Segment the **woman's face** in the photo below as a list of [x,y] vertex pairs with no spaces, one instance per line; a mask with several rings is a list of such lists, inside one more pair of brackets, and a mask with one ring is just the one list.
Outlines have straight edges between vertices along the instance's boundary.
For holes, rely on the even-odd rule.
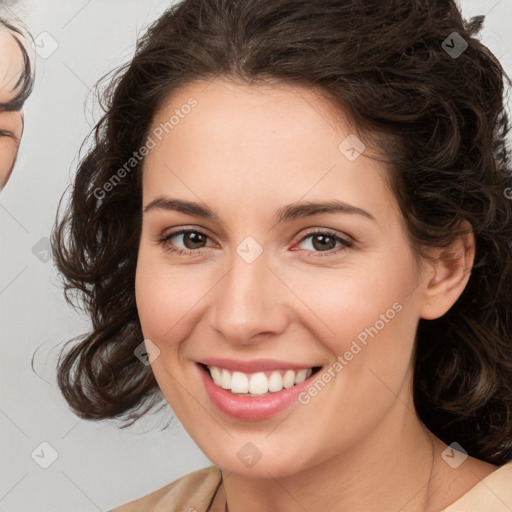
[[[18,44],[10,31],[4,28],[0,27],[0,103],[7,103],[13,100],[16,94],[16,86],[23,68],[23,56]],[[23,129],[23,121],[21,111],[5,111],[0,109],[0,189],[6,185],[13,168],[18,149],[19,143]]]
[[[141,325],[152,362],[152,368],[162,392],[180,421],[209,459],[225,470],[260,477],[288,475],[312,467],[396,426],[398,416],[411,413],[411,358],[416,327],[422,312],[422,280],[405,237],[398,206],[386,184],[384,167],[352,150],[354,139],[342,142],[352,133],[342,120],[335,117],[329,105],[309,89],[232,84],[219,79],[210,84],[196,82],[173,96],[155,117],[143,177],[143,222],[136,277],[136,296]],[[335,201],[347,205],[334,212],[299,205]],[[241,396],[248,381],[254,394],[270,387],[275,391],[260,397]],[[215,385],[200,363],[218,367],[219,385]],[[300,384],[306,369],[323,367]],[[233,385],[238,394],[222,388]],[[213,212],[212,216],[199,214],[204,210]],[[175,234],[186,227],[188,234]]]

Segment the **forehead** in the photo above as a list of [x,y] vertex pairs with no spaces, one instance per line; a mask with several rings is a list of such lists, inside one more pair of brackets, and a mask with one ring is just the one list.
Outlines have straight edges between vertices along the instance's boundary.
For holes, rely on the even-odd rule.
[[23,70],[24,64],[22,51],[19,46],[18,40],[14,36],[7,28],[0,26],[0,102],[7,102],[11,100],[15,92],[15,87]]
[[[334,108],[333,104],[320,95],[319,91],[300,86],[260,81],[252,84],[243,83],[217,77],[213,82],[195,82],[180,89],[167,99],[153,120],[153,127],[164,124],[169,118],[169,113],[182,109],[191,97],[198,103],[191,113],[193,118],[201,118],[201,123],[194,123],[195,132],[202,126],[209,135],[208,140],[217,137],[236,137],[238,143],[244,140],[248,146],[253,140],[256,145],[259,138],[265,134],[281,139],[294,137],[300,134],[314,135],[315,128],[334,136],[334,142],[345,132],[350,130],[347,118]],[[241,127],[245,128],[249,125],[253,126],[251,130],[239,131]],[[179,123],[183,126],[188,123]]]
[[194,82],[177,91],[165,101],[155,116],[149,133],[156,138],[157,146],[149,155],[148,161],[166,153],[166,148],[171,149],[175,160],[186,154],[188,160],[199,159],[213,162],[219,159],[221,150],[226,151],[221,155],[225,162],[231,158],[247,157],[252,154],[261,160],[266,154],[276,158],[279,153],[284,154],[290,162],[309,153],[315,158],[323,153],[331,160],[339,155],[339,144],[353,131],[346,117],[319,93],[309,88],[262,82],[257,84],[238,83],[218,78],[211,82]]
[[169,190],[194,199],[192,192],[206,196],[220,188],[229,189],[231,196],[247,204],[273,204],[296,199],[307,193],[310,200],[316,195],[323,198],[342,195],[344,200],[360,203],[372,190],[376,196],[383,196],[387,170],[373,160],[363,157],[350,162],[339,146],[353,131],[348,119],[323,96],[313,89],[303,87],[262,83],[249,85],[217,79],[212,82],[197,82],[183,88],[167,99],[155,116],[149,134],[157,143],[145,159],[143,169],[143,192],[145,202]]

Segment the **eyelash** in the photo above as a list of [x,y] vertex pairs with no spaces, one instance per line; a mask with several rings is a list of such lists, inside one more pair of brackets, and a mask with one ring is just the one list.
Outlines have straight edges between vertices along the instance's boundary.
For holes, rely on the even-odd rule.
[[[310,255],[306,257],[318,258],[332,256],[339,253],[341,251],[353,247],[353,241],[340,237],[328,230],[317,230],[309,232],[296,243],[300,243],[312,236],[320,234],[328,236],[335,239],[336,242],[340,242],[343,246],[326,251],[310,251],[306,250],[306,252],[315,254],[314,256]],[[189,233],[195,233],[210,238],[204,233],[195,229],[182,229],[164,236],[158,240],[165,250],[169,251],[179,256],[184,255],[192,255],[194,256],[202,254],[206,248],[192,249],[186,249],[176,248],[166,244],[171,238],[180,234]]]

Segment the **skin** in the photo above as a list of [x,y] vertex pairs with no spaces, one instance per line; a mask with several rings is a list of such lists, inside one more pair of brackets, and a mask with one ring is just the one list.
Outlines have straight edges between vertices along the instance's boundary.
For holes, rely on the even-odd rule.
[[[164,396],[192,438],[211,461],[224,471],[228,512],[323,510],[439,511],[453,502],[498,467],[470,457],[455,471],[440,456],[446,446],[423,426],[414,412],[412,396],[412,351],[418,320],[439,318],[454,304],[467,283],[474,257],[474,236],[458,239],[451,260],[444,251],[432,250],[435,262],[418,269],[408,244],[395,197],[386,184],[386,168],[363,155],[351,163],[337,148],[352,130],[341,114],[312,90],[265,84],[243,85],[218,78],[211,84],[194,83],[175,93],[155,116],[153,128],[164,122],[193,95],[199,103],[145,158],[143,173],[143,207],[161,195],[207,204],[218,217],[209,219],[157,208],[144,213],[136,276],[136,298],[143,334],[161,350],[151,367]],[[397,301],[404,307],[308,405],[297,403],[270,419],[249,422],[226,416],[211,403],[193,361],[215,356],[242,359],[269,358],[329,367],[365,327],[371,326]],[[326,213],[275,225],[271,215],[288,202],[337,199],[370,212],[377,222],[356,214]],[[306,237],[313,227],[356,240],[351,249],[336,244],[329,252],[313,245],[314,237]],[[236,253],[236,247],[249,235],[261,245],[263,253],[250,265]],[[202,246],[179,234],[162,244],[159,239],[182,226],[207,234]],[[246,468],[236,454],[249,441],[263,454],[255,465]],[[177,255],[165,249],[173,245],[191,254]]]
[[[15,87],[19,77],[23,69],[23,56],[20,48],[14,37],[9,30],[0,27],[0,103],[7,103],[13,99],[16,95],[16,91]],[[0,189],[5,187],[13,169],[16,158],[23,129],[23,116],[21,111],[4,111],[0,110]]]

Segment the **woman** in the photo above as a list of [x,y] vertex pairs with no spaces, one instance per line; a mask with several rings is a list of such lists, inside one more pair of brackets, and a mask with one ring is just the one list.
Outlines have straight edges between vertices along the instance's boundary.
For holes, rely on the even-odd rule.
[[25,36],[19,29],[0,17],[0,190],[5,186],[12,172],[16,159],[24,125],[22,110],[24,104],[33,89],[33,79],[30,60],[25,44]]
[[68,292],[79,292],[93,321],[93,331],[60,358],[58,372],[59,386],[73,410],[84,419],[124,418],[134,423],[163,397],[212,464],[114,511],[411,511],[510,510],[512,468],[512,209],[506,193],[512,182],[505,137],[509,126],[503,106],[504,71],[494,56],[475,37],[483,19],[465,22],[453,1],[397,0],[385,2],[286,0],[186,0],[165,12],[140,41],[133,60],[116,75],[105,93],[106,114],[96,127],[94,144],[79,165],[69,207],[52,234],[56,260]]

